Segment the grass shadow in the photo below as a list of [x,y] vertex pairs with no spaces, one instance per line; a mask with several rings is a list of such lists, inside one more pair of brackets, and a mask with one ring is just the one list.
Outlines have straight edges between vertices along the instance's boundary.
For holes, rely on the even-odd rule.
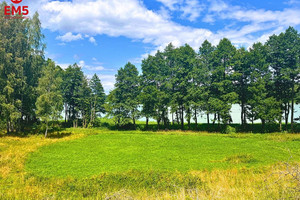
[[50,133],[47,137],[48,138],[53,138],[57,139],[58,138],[62,138],[70,136],[72,133],[70,132],[52,132],[54,133]]

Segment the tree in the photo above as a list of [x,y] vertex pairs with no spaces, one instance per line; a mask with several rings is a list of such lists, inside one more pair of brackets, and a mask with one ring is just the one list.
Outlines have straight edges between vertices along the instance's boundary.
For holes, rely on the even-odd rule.
[[68,121],[72,121],[73,122],[73,126],[76,127],[78,126],[79,111],[79,106],[80,92],[79,94],[80,88],[84,82],[84,75],[79,66],[75,63],[75,64],[69,66],[65,71],[63,75],[63,79],[62,86],[63,96],[65,104],[65,116]]
[[154,57],[150,55],[147,58],[142,60],[142,74],[140,80],[141,92],[139,96],[139,99],[142,105],[142,109],[141,114],[146,117],[146,129],[148,128],[148,124],[149,120],[150,117],[156,118],[156,107],[158,98],[157,95],[157,90],[156,85],[154,79],[154,74],[155,74],[153,70],[155,68],[153,67]]
[[234,58],[236,51],[235,47],[231,43],[228,39],[224,38],[219,43],[214,52],[213,57],[213,61],[212,65],[213,67],[211,77],[212,81],[210,93],[209,104],[210,108],[215,112],[215,117],[214,122],[218,116],[218,123],[221,119],[225,125],[231,121],[230,110],[232,106],[237,100],[237,95],[235,91],[234,93],[233,86],[232,78],[231,76],[233,72]]
[[37,99],[38,94],[36,89],[38,85],[38,81],[42,74],[43,67],[47,64],[44,57],[44,51],[46,47],[45,43],[43,41],[45,36],[42,34],[41,27],[41,23],[39,19],[39,15],[36,11],[32,18],[26,23],[28,28],[26,34],[28,49],[24,55],[23,74],[22,78],[24,83],[21,94],[20,99],[22,99],[22,107],[21,111],[22,113],[22,117],[28,122],[35,120],[36,116],[34,111],[35,109],[35,103]]
[[[28,27],[28,20],[24,20],[19,19],[13,20],[6,19],[1,11],[0,18],[0,85],[1,90],[0,93],[1,98],[0,113],[1,117],[6,125],[7,133],[14,131],[16,127],[20,128],[20,124],[18,127],[18,122],[22,115],[22,92],[26,86],[24,74],[24,70],[23,66],[27,57],[29,49],[27,34],[26,34]],[[2,12],[7,4],[4,2],[0,4],[0,9]]]
[[274,84],[270,81],[272,76],[271,72],[268,67],[267,56],[267,50],[265,46],[260,43],[256,43],[250,48],[249,55],[249,65],[251,73],[249,79],[250,82],[247,89],[249,96],[247,102],[248,108],[247,113],[248,118],[252,122],[257,119],[260,119],[262,123],[262,128],[264,131],[266,123],[273,123],[280,119],[281,112],[280,114],[279,102],[272,96],[272,92],[269,88]]
[[129,62],[123,68],[119,69],[116,78],[115,89],[109,94],[108,99],[108,104],[107,108],[110,115],[114,116],[117,124],[121,125],[126,122],[128,118],[131,118],[135,127],[135,121],[139,115],[138,105],[139,107],[138,97],[139,93],[139,81],[138,72],[135,66]]
[[46,125],[45,136],[47,138],[48,126],[49,121],[56,120],[60,117],[60,114],[63,109],[63,99],[61,93],[59,89],[62,81],[60,77],[59,76],[59,71],[58,67],[56,67],[54,62],[50,60],[47,61],[47,66],[45,67],[43,71],[43,75],[39,80],[39,84],[37,89],[39,96],[37,99],[36,103],[36,107],[37,107],[36,113],[39,118],[44,121]]
[[[81,84],[75,94],[75,101],[77,106],[76,108],[78,113],[82,120],[82,127],[85,128],[86,128],[88,124],[91,119],[90,118],[91,114],[90,113],[92,112],[91,107],[92,101],[93,101],[91,88],[90,88],[88,84],[88,80],[84,77]],[[75,127],[79,126],[77,121],[78,121],[76,118]]]
[[97,115],[97,113],[104,113],[105,111],[104,107],[105,99],[105,95],[103,87],[99,78],[95,73],[90,81],[90,86],[92,94],[91,95],[91,111],[90,124],[93,125],[93,123]]
[[233,66],[234,72],[232,78],[234,81],[235,90],[238,95],[238,101],[241,107],[241,121],[242,125],[245,125],[247,121],[247,109],[246,111],[247,105],[247,101],[249,98],[248,90],[248,86],[250,82],[250,76],[251,72],[249,64],[249,54],[246,50],[245,48],[241,48],[239,49],[238,49],[235,55],[234,62],[234,68]]
[[209,118],[209,114],[211,113],[211,109],[209,105],[209,101],[211,85],[211,76],[213,53],[215,51],[215,47],[210,43],[206,40],[205,40],[199,49],[198,58],[199,63],[193,71],[194,76],[193,78],[196,82],[198,87],[197,88],[201,89],[199,92],[199,103],[201,109],[206,112],[207,118],[207,124],[209,124],[210,123]]
[[[291,105],[291,125],[292,133],[294,130],[294,109],[295,99],[297,91],[296,88],[299,87],[300,75],[300,35],[293,27],[289,27],[285,32],[284,37],[285,53],[284,51],[285,58],[286,70],[282,71],[285,76],[285,80],[290,88],[291,93],[290,97]],[[286,114],[286,125],[288,121],[288,114]]]
[[190,108],[191,102],[191,100],[188,95],[188,90],[191,86],[191,72],[195,63],[196,54],[195,52],[189,45],[185,44],[185,46],[179,47],[177,51],[177,56],[175,69],[174,84],[175,92],[173,95],[174,103],[178,104],[181,122],[181,128],[184,129],[184,112],[186,109],[186,115],[188,123],[190,124],[191,112]]
[[[148,56],[148,58],[143,60],[142,65],[142,94],[141,99],[142,103],[146,106],[142,113],[146,113],[148,118],[151,116],[157,120],[158,128],[160,127],[160,123],[163,122],[164,126],[168,124],[168,116],[169,96],[171,88],[170,85],[172,84],[168,84],[168,81],[171,81],[168,75],[169,70],[167,65],[167,61],[165,56],[162,52],[158,51],[154,56]],[[145,99],[148,94],[145,94],[146,91],[151,92],[152,97],[153,95],[152,101]],[[154,105],[149,105],[152,103]]]
[[[166,46],[163,53],[164,57],[163,69],[165,69],[160,71],[164,72],[159,76],[163,77],[161,79],[162,81],[161,88],[164,92],[165,95],[163,95],[164,99],[162,102],[167,101],[167,103],[168,109],[164,109],[169,114],[168,110],[169,107],[172,117],[172,123],[174,126],[174,112],[175,114],[177,123],[179,123],[178,113],[178,109],[179,107],[176,101],[175,95],[176,83],[176,77],[175,79],[176,72],[176,68],[178,49],[174,47],[172,43],[171,43]],[[168,115],[163,116],[165,125],[166,125],[166,121],[170,121],[168,119]]]

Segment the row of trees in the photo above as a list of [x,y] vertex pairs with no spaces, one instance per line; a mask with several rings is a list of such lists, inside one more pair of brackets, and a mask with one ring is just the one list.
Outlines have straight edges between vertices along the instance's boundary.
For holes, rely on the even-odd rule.
[[[58,120],[61,116],[61,112],[65,107],[65,121],[73,122],[74,126],[78,126],[78,118],[82,119],[84,128],[93,124],[97,115],[104,111],[105,94],[99,78],[96,74],[89,81],[84,75],[80,67],[75,64],[64,70],[57,66],[51,59],[45,60],[44,51],[46,46],[43,41],[44,37],[41,31],[41,25],[38,14],[36,12],[31,19],[23,19],[19,18],[11,19],[4,18],[4,12],[0,12],[0,129],[6,127],[7,133],[19,130],[23,130],[25,126],[30,125],[40,119],[46,123],[46,135],[49,121]],[[5,2],[0,4],[0,10],[4,11]]]
[[[207,41],[204,42],[197,53],[187,44],[176,48],[170,43],[163,52],[158,51],[154,56],[149,55],[142,63],[142,71],[141,75],[135,66],[128,63],[117,72],[115,86],[106,99],[99,77],[95,74],[90,80],[85,77],[80,67],[76,63],[63,70],[50,59],[46,60],[44,54],[45,46],[43,42],[44,36],[41,31],[41,25],[37,13],[30,19],[7,19],[3,16],[4,12],[0,12],[0,128],[6,127],[8,133],[17,130],[23,130],[25,126],[40,120],[45,121],[47,135],[48,123],[59,119],[64,108],[65,121],[77,128],[79,118],[83,128],[93,124],[97,116],[101,113],[106,113],[115,119],[116,125],[123,125],[131,121],[134,125],[136,120],[142,116],[146,117],[147,126],[150,118],[156,119],[159,127],[162,124],[167,126],[170,122],[181,124],[183,129],[185,119],[190,124],[192,119],[197,123],[197,116],[204,114],[215,116],[211,122],[207,116],[207,123],[221,123],[227,124],[231,122],[230,111],[232,104],[237,103],[241,105],[241,121],[244,126],[249,121],[260,119],[262,124],[278,122],[281,126],[283,120],[288,124],[288,116],[292,115],[290,119],[293,129],[294,113],[294,104],[299,102],[300,57],[300,37],[296,30],[291,27],[279,35],[272,35],[265,44],[257,43],[248,49],[242,48],[236,49],[227,38],[222,39],[216,47]],[[1,11],[7,3],[0,3]],[[171,119],[167,116],[172,115]]]
[[286,31],[278,35],[271,36],[265,44],[256,43],[247,50],[243,48],[237,48],[226,38],[222,39],[216,47],[206,40],[199,49],[197,53],[187,44],[176,48],[170,43],[163,52],[158,51],[154,56],[150,55],[142,61],[142,72],[140,76],[136,67],[129,62],[119,70],[116,76],[115,89],[111,91],[108,97],[107,111],[115,120],[119,126],[132,120],[133,124],[138,117],[142,116],[146,117],[146,127],[150,118],[156,119],[158,124],[168,125],[170,121],[168,114],[172,115],[172,123],[180,123],[183,129],[185,119],[190,124],[192,118],[197,123],[197,116],[201,114],[207,114],[207,124],[212,123],[208,120],[210,114],[214,114],[213,124],[216,122],[226,124],[231,122],[230,110],[233,104],[238,103],[241,107],[241,119],[242,125],[260,119],[263,126],[267,123],[279,123],[281,128],[282,120],[287,126],[289,113],[291,116],[290,121],[293,130],[294,116],[294,104],[299,101],[300,59],[300,36],[294,28],[289,27]]
[[93,126],[96,118],[100,113],[104,113],[105,94],[100,80],[96,73],[89,81],[84,75],[81,69],[77,64],[71,65],[65,70],[63,70],[52,61],[48,59],[42,71],[42,75],[39,79],[37,90],[38,95],[36,103],[35,102],[36,108],[35,114],[46,123],[46,128],[45,137],[47,134],[48,126],[48,122],[58,120],[61,116],[63,108],[65,108],[65,122],[73,122],[73,127],[78,127],[78,119],[82,119],[82,127]]

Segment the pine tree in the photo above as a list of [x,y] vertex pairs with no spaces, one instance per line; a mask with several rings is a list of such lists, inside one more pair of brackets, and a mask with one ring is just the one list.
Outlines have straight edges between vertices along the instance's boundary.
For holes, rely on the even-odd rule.
[[122,125],[128,121],[128,119],[132,119],[133,124],[135,127],[135,121],[139,116],[139,112],[138,108],[139,104],[138,97],[139,93],[139,78],[137,68],[129,62],[123,68],[119,69],[116,78],[115,89],[109,94],[108,101],[108,105],[107,107],[110,115],[114,116],[115,120],[118,125]]
[[97,114],[106,112],[105,111],[104,107],[105,99],[105,95],[103,87],[99,78],[95,73],[90,81],[90,86],[92,94],[91,95],[91,111],[90,124],[93,125],[93,123],[97,115]]

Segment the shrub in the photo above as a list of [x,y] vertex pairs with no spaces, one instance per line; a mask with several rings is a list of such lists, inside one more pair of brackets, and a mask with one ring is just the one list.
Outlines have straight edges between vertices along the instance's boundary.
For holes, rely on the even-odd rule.
[[229,125],[227,125],[224,131],[225,134],[229,134],[236,133],[236,129],[233,127]]

